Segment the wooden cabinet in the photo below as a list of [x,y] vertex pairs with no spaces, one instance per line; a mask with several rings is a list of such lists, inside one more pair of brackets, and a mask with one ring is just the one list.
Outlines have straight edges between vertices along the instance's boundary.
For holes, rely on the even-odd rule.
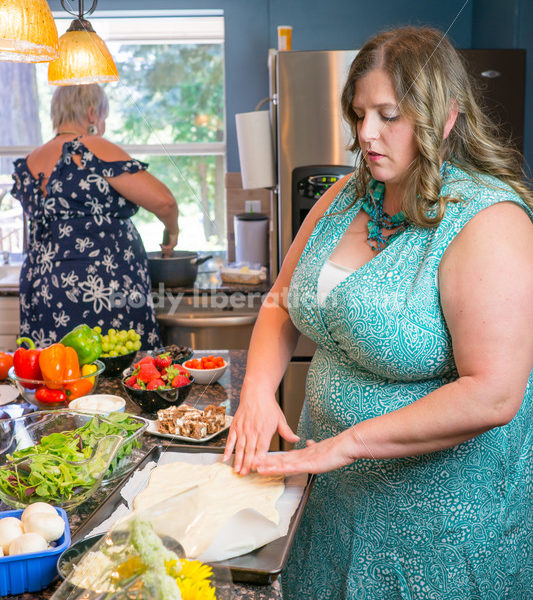
[[16,340],[19,336],[19,300],[18,296],[0,296],[0,351],[14,351],[16,348]]

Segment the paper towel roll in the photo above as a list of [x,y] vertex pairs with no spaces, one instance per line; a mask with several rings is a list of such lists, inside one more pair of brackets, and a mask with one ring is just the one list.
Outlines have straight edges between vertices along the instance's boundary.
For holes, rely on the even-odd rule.
[[271,187],[275,185],[275,173],[274,169],[272,136],[269,115],[269,111],[255,111],[251,112],[236,114],[236,127],[242,180],[244,189]]

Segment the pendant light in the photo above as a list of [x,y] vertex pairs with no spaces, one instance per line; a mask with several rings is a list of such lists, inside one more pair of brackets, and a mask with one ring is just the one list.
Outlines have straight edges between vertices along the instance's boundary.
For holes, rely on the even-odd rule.
[[0,0],[0,60],[5,61],[34,63],[50,61],[58,58],[58,33],[51,11],[46,0]]
[[90,23],[84,17],[92,14],[96,7],[97,0],[93,0],[91,8],[84,12],[84,0],[78,0],[79,10],[77,15],[65,6],[64,0],[61,0],[61,4],[66,11],[75,17],[66,33],[59,38],[59,58],[49,64],[48,80],[51,85],[73,85],[110,82],[119,80],[117,68],[105,43],[95,32]]

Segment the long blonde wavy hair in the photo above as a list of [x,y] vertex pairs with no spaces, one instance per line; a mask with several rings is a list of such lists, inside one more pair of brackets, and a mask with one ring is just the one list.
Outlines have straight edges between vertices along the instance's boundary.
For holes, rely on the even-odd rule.
[[[350,149],[355,152],[361,150],[357,134],[357,118],[352,105],[357,81],[373,70],[381,67],[391,78],[399,104],[399,112],[415,122],[415,138],[420,152],[405,174],[405,191],[401,208],[410,221],[422,227],[433,227],[441,221],[448,202],[457,202],[460,198],[438,196],[442,186],[440,167],[442,159],[456,165],[474,177],[478,174],[492,175],[512,187],[525,203],[533,209],[533,194],[526,184],[522,164],[522,154],[498,138],[498,129],[484,113],[478,101],[478,92],[469,77],[460,57],[442,32],[428,27],[406,27],[379,34],[367,42],[358,53],[351,65],[341,98],[343,113],[350,126],[353,139]],[[365,161],[361,159],[356,168],[356,186],[357,198],[365,195],[371,175]],[[450,108],[455,105],[458,110],[457,119],[447,139],[443,141],[444,129]]]

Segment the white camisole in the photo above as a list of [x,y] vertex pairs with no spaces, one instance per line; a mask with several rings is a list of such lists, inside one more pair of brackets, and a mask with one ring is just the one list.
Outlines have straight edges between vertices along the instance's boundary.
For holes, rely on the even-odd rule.
[[319,277],[318,282],[317,291],[319,303],[323,304],[332,289],[340,283],[354,271],[352,268],[340,265],[328,259],[324,264]]

